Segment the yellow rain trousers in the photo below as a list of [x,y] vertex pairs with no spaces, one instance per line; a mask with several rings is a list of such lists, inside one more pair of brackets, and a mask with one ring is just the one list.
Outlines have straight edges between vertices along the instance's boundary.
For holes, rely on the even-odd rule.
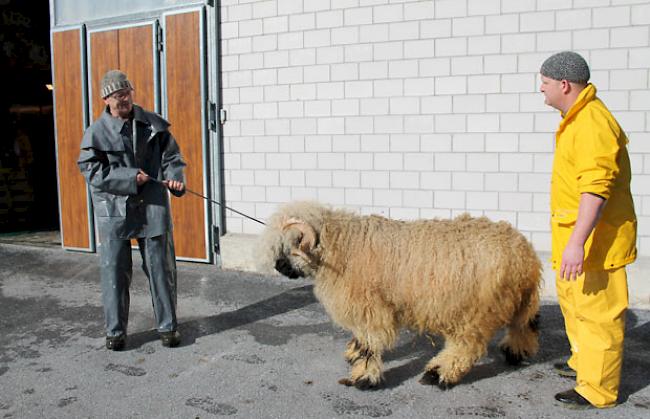
[[558,298],[565,320],[566,332],[571,345],[572,355],[568,365],[578,372],[576,391],[597,407],[607,407],[616,404],[622,362],[625,314],[628,304],[627,281],[625,266],[636,259],[636,234],[637,224],[630,187],[631,174],[626,135],[608,109],[596,96],[596,87],[589,83],[563,118],[557,131],[551,186],[552,268],[559,272],[563,253],[576,223],[581,194],[590,192],[607,200],[597,224],[585,244],[584,272],[576,281],[556,280]]
[[596,271],[583,273],[574,281],[563,280],[556,276],[556,283],[559,302],[564,317],[566,331],[571,347],[571,356],[568,362],[569,366],[577,372],[577,385],[574,389],[596,407],[610,407],[616,404],[621,373],[626,309],[628,305],[627,277],[625,267],[609,271]]

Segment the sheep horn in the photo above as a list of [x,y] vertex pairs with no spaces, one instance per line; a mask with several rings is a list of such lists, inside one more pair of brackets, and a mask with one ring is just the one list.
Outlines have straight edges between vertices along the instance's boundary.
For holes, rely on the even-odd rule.
[[300,251],[305,253],[309,253],[314,247],[317,239],[315,230],[309,225],[303,221],[293,218],[289,218],[291,219],[286,220],[282,227],[283,232],[291,228],[295,228],[301,232],[302,236],[299,247]]

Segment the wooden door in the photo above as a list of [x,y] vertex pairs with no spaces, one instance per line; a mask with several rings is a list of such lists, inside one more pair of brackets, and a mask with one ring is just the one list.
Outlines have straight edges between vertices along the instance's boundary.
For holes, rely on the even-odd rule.
[[63,248],[79,250],[95,251],[87,185],[76,164],[79,154],[81,141],[85,127],[84,78],[82,67],[83,42],[84,36],[81,28],[52,32],[52,52],[55,122],[59,195],[60,226]]
[[[206,85],[204,81],[205,75],[204,47],[205,43],[203,9],[164,15],[164,79],[166,106],[165,115],[171,124],[170,129],[177,141],[187,165],[185,172],[187,188],[207,196],[206,161],[206,152],[205,147],[207,135],[205,120]],[[172,207],[176,255],[191,260],[210,261],[208,238],[208,212],[205,200],[187,192],[181,199],[172,198]]]

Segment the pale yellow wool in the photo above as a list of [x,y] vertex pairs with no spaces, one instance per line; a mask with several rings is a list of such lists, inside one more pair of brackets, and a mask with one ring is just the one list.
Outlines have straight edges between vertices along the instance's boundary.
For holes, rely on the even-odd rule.
[[[488,342],[499,328],[509,327],[501,345],[517,356],[533,356],[537,350],[537,334],[530,327],[538,311],[541,264],[530,243],[508,223],[463,215],[453,220],[423,220],[408,222],[391,220],[378,216],[359,216],[343,210],[333,210],[314,202],[294,202],[281,207],[270,219],[258,245],[257,258],[261,268],[272,269],[279,258],[286,256],[295,269],[314,279],[315,294],[335,323],[352,332],[355,338],[348,346],[345,356],[353,365],[350,383],[376,385],[381,381],[381,353],[393,345],[400,328],[408,328],[423,332],[439,334],[445,338],[445,348],[429,362],[425,370],[439,376],[441,383],[455,384],[486,351]],[[302,252],[300,245],[306,232],[293,226],[301,223],[317,237],[314,246]]]

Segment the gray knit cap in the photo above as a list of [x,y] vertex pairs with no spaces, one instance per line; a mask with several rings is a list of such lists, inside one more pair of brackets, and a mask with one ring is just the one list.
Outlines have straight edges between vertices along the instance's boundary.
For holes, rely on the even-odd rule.
[[588,65],[582,56],[574,52],[568,51],[564,51],[555,54],[546,59],[541,66],[540,73],[544,76],[556,80],[565,80],[576,83],[587,83],[590,77],[590,71]]
[[128,79],[125,73],[119,70],[109,70],[102,79],[101,84],[101,92],[102,98],[106,98],[113,93],[120,90],[130,88],[128,89],[133,89],[132,85]]

